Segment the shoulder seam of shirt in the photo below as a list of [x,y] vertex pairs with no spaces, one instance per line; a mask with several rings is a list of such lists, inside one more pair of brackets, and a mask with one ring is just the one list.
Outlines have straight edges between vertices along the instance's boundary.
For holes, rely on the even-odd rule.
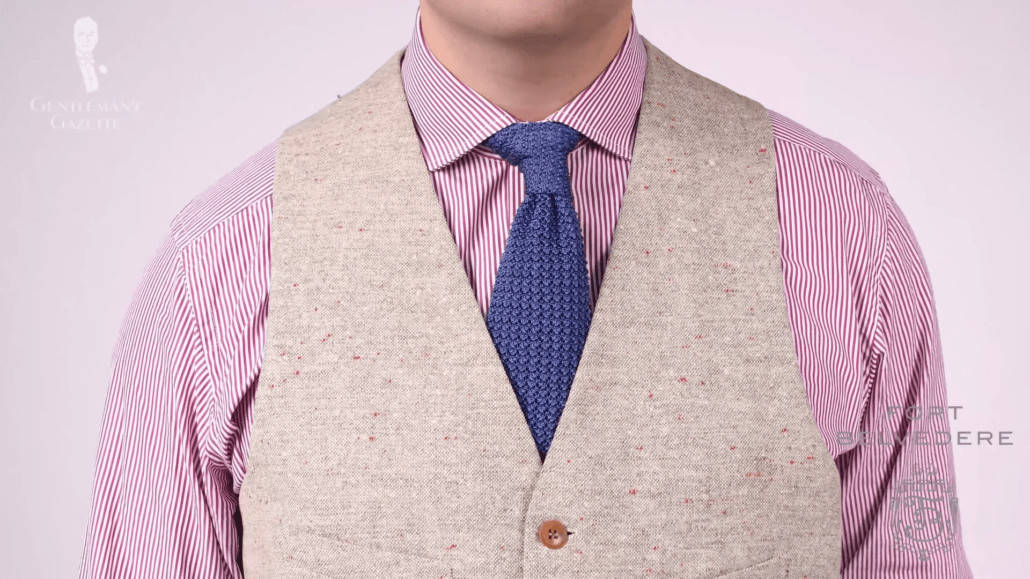
[[278,138],[246,159],[190,200],[170,221],[169,225],[175,234],[178,248],[185,249],[222,224],[271,196],[274,182],[275,156]]
[[839,142],[819,134],[794,120],[771,109],[767,109],[770,121],[773,126],[774,139],[785,141],[806,149],[836,163],[852,174],[878,189],[885,190],[886,186],[878,172],[851,150]]

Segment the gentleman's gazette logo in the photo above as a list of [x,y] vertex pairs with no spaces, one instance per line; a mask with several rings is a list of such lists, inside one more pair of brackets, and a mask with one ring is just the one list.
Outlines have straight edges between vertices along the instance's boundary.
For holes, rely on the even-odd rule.
[[[112,131],[121,128],[130,116],[139,112],[141,107],[140,101],[130,98],[59,98],[33,97],[29,104],[31,112],[45,114],[50,127],[56,130],[89,131]],[[97,62],[94,53],[99,41],[99,28],[97,22],[88,15],[76,20],[72,26],[72,36],[75,57],[68,67],[60,70],[65,74],[74,74],[80,79],[82,92],[90,97],[101,92],[101,80],[108,72],[107,66]]]
[[77,59],[86,93],[96,92],[99,87],[98,73],[107,74],[107,68],[104,64],[96,65],[94,57],[94,50],[98,42],[98,25],[91,17],[87,16],[77,19],[73,27],[73,37],[75,45]]

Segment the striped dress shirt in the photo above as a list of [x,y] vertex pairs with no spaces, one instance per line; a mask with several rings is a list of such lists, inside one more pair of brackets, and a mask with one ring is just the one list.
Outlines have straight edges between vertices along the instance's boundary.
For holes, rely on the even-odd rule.
[[[128,308],[113,351],[81,571],[82,577],[241,577],[239,493],[246,471],[253,402],[265,346],[275,148],[273,141],[193,199],[171,222],[167,235],[150,262]],[[797,357],[814,417],[842,477],[843,577],[972,577],[962,545],[957,509],[953,536],[921,560],[894,547],[899,531],[890,512],[892,492],[918,465],[954,484],[951,446],[856,443],[861,431],[899,437],[910,429],[949,431],[947,416],[923,416],[918,422],[890,408],[947,406],[937,319],[926,266],[912,230],[877,172],[846,148],[770,110],[775,147],[784,290]],[[484,316],[509,228],[525,191],[520,172],[481,144],[486,137],[517,120],[461,82],[436,60],[423,41],[418,13],[400,71],[424,158],[461,259]],[[586,137],[568,156],[574,201],[583,232],[593,305],[597,298],[628,174],[648,57],[634,20],[620,51],[593,83],[547,119],[571,125]]]

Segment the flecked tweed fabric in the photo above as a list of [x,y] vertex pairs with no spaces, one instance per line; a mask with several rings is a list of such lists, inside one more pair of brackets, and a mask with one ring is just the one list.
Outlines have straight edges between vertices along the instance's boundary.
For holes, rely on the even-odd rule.
[[558,122],[528,122],[509,125],[487,139],[486,145],[510,163],[519,167],[525,181],[525,196],[515,215],[499,267],[487,317],[487,325],[525,416],[543,462],[568,396],[590,324],[590,297],[584,245],[579,220],[573,205],[567,158],[582,136],[577,130]]
[[[401,83],[399,51],[360,86],[283,133],[276,152],[266,352],[255,394],[248,467],[239,496],[244,571],[247,577],[792,577],[839,577],[841,559],[841,498],[839,473],[809,409],[788,321],[779,250],[775,153],[768,111],[761,104],[683,67],[645,39],[648,64],[631,167],[603,282],[575,379],[543,463],[484,321],[426,167]],[[573,534],[561,549],[548,549],[536,536],[540,523],[560,519]]]

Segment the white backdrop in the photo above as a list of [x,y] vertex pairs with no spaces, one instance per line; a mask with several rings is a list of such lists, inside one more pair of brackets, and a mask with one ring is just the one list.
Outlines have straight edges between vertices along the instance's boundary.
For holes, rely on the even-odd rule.
[[[0,453],[0,574],[12,577],[70,577],[77,571],[88,513],[94,457],[115,336],[133,290],[173,216],[185,203],[280,132],[361,81],[409,39],[416,0],[368,2],[257,1],[175,2],[4,0],[0,6],[0,166],[4,180],[0,210],[0,349],[3,353]],[[1030,53],[1025,28],[1030,12],[1025,0],[989,2],[867,0],[861,3],[796,0],[792,2],[637,0],[635,11],[641,33],[687,67],[742,93],[848,147],[880,172],[917,233],[932,276],[940,321],[951,404],[963,406],[952,430],[1012,431],[1013,447],[956,446],[957,485],[967,552],[978,577],[1022,577],[1030,565],[1025,545],[1030,508],[1023,496],[1028,474],[1030,380],[1021,366],[1030,351],[1027,305],[1028,185],[1030,118],[1026,110]],[[100,26],[95,61],[107,68],[96,94],[86,95],[75,57],[71,25],[81,16],[91,16]],[[54,114],[53,107],[87,100],[118,103],[121,113],[84,115],[118,119],[115,125],[77,130],[61,120],[84,116]]]

